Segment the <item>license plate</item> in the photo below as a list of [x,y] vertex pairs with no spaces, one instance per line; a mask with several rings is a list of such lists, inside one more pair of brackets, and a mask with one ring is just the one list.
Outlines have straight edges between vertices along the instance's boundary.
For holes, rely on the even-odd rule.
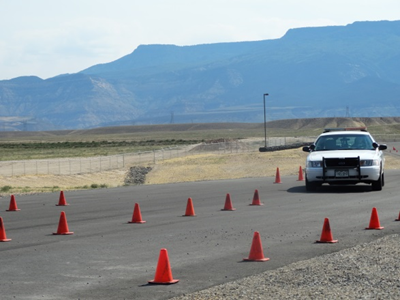
[[348,177],[349,175],[349,171],[347,170],[336,170],[335,172],[335,176],[338,177]]

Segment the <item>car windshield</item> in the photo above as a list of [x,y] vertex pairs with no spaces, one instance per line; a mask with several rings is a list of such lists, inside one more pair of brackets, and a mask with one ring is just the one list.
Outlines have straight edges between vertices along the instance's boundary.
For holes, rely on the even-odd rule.
[[342,150],[374,150],[373,143],[371,137],[367,135],[351,134],[339,134],[337,135],[333,135],[321,136],[316,142],[314,151]]

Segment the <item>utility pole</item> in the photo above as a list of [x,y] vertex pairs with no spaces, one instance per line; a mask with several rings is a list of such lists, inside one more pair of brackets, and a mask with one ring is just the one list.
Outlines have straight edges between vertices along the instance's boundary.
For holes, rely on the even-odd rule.
[[269,94],[268,93],[264,93],[263,95],[264,113],[264,142],[264,147],[260,147],[259,150],[261,152],[266,152],[267,150],[267,142],[266,125],[266,98]]
[[349,118],[350,116],[349,108],[350,107],[346,106],[346,117]]

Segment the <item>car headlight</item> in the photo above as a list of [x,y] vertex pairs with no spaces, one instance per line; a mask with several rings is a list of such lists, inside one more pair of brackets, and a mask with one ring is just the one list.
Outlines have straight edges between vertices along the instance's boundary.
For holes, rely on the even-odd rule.
[[307,166],[307,167],[314,168],[322,168],[322,161],[308,161]]
[[379,160],[375,159],[376,160],[360,160],[360,166],[379,166]]

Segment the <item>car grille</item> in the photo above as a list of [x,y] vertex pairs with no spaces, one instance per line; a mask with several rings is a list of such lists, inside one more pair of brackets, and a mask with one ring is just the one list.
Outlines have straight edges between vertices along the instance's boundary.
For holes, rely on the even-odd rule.
[[324,158],[324,163],[325,167],[330,168],[352,168],[356,168],[359,166],[360,162],[359,157],[354,157],[356,158]]
[[[322,178],[325,182],[325,180],[335,179],[342,180],[351,179],[355,179],[362,180],[363,176],[361,174],[360,161],[360,157],[347,157],[345,158],[323,158],[323,174]],[[347,176],[342,176],[338,177],[337,175],[333,176],[327,176],[327,171],[333,169],[337,172],[340,172],[340,170],[347,170]],[[357,169],[357,175],[350,175],[349,172],[350,169]]]

